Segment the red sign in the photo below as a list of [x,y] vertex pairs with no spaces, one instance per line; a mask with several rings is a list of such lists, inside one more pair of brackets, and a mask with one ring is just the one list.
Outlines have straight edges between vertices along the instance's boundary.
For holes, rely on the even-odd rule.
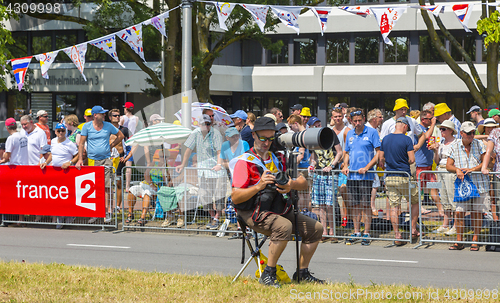
[[105,180],[104,167],[92,167],[86,166],[79,170],[73,167],[64,170],[58,167],[47,166],[44,170],[37,166],[14,166],[0,165],[0,214],[15,214],[61,216],[90,217],[105,217]]

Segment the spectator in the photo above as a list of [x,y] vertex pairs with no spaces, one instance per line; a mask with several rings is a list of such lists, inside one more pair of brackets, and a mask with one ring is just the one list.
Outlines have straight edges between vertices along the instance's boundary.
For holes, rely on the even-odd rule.
[[0,160],[3,159],[3,156],[5,152],[5,143],[0,143]]
[[[431,102],[427,102],[422,108],[422,111],[429,110],[427,111],[431,111],[433,116],[434,116],[434,112],[435,104]],[[436,126],[432,135],[432,136],[436,138],[439,138],[441,134],[438,128]],[[421,123],[421,120],[419,116],[416,120],[416,123],[419,124]]]
[[[394,132],[397,119],[401,117],[406,117],[406,114],[409,108],[405,99],[400,98],[395,101],[395,105],[393,109],[395,116],[387,120],[382,124],[382,128],[380,134],[380,138],[383,139],[387,135]],[[407,134],[413,142],[415,152],[418,151],[425,141],[425,137],[422,136],[422,131],[416,127],[416,122],[412,117],[408,117],[410,128]]]
[[289,115],[293,115],[292,114],[300,116],[301,110],[302,112],[303,106],[300,104],[296,104],[294,105],[289,109],[291,110],[291,114]]
[[49,117],[48,113],[44,110],[39,110],[37,113],[37,115],[38,123],[34,124],[37,126],[42,130],[44,131],[47,138],[47,144],[51,145],[51,132],[49,126],[47,125],[48,123]]
[[[370,198],[374,177],[374,173],[366,173],[377,163],[378,159],[377,153],[380,147],[380,140],[377,131],[371,128],[365,126],[365,116],[362,109],[358,109],[350,114],[355,129],[350,130],[346,138],[346,143],[344,155],[344,160],[349,166],[345,165],[342,171],[348,177],[347,186],[350,197],[350,203],[353,211],[354,231],[347,243],[353,244],[361,235],[360,228],[361,217],[362,215],[365,228],[362,241],[362,245],[370,245],[370,240],[371,214]],[[349,173],[350,170],[357,170],[357,172]]]
[[272,120],[276,123],[274,124],[277,124],[276,120],[277,122],[276,116],[272,115],[274,114],[268,113],[264,115],[264,117],[268,117],[272,119],[274,119]]
[[[485,198],[489,189],[489,180],[487,176],[480,174],[470,174],[470,172],[481,171],[486,150],[482,142],[474,138],[475,131],[475,127],[472,122],[468,121],[461,124],[461,139],[458,140],[451,146],[446,168],[449,172],[454,173],[460,180],[464,180],[464,176],[469,174],[471,179],[478,189],[480,196],[479,198],[474,198],[464,202],[457,202],[456,207],[456,220],[457,242],[448,249],[453,250],[461,250],[465,247],[461,242],[463,237],[464,229],[464,220],[465,212],[471,212],[471,224],[474,230],[472,241],[479,242],[479,234],[481,229],[483,212],[486,211],[484,203]],[[476,244],[471,244],[470,251],[478,251],[480,247]]]
[[[133,115],[134,105],[132,102],[126,102],[124,106],[124,115],[120,117],[119,125],[128,128],[130,137],[132,137],[138,129],[139,119],[138,117]],[[132,170],[127,168],[126,173],[126,191],[127,193],[130,186],[131,176]],[[125,165],[130,168],[134,162],[133,155],[129,155],[131,156],[126,160]],[[127,157],[130,153],[132,148],[131,146],[125,146],[125,153]]]
[[321,119],[320,121],[317,117],[313,116],[308,120],[307,125],[311,128],[321,128]]
[[284,117],[283,116],[281,109],[280,109],[276,107],[272,107],[274,108],[271,108],[270,113],[274,115],[276,118],[275,120],[277,124],[282,122]]
[[412,110],[411,112],[410,110],[409,116],[414,119],[416,120],[417,118],[421,118],[420,117],[421,112],[418,110]]
[[64,124],[58,123],[55,129],[57,140],[53,140],[50,151],[50,155],[47,161],[39,166],[43,169],[48,165],[52,163],[52,166],[59,167],[65,169],[77,163],[78,159],[78,150],[75,144],[74,144],[65,136],[66,132],[66,128]]
[[[301,147],[297,147],[296,146],[295,151],[299,153],[297,157],[298,168],[301,169],[307,169],[309,166],[309,159],[311,154],[309,150]],[[303,131],[307,130],[306,129],[303,123],[303,119],[299,116],[295,115],[291,115],[287,120],[289,126],[292,131],[296,133]]]
[[[78,150],[78,160],[75,167],[80,170],[83,163],[83,155],[86,142],[87,144],[88,166],[105,166],[105,185],[106,189],[105,194],[105,199],[108,208],[105,223],[111,222],[111,206],[109,193],[111,184],[112,172],[111,166],[113,165],[110,158],[111,154],[111,149],[121,142],[125,136],[115,127],[111,123],[104,121],[106,112],[108,111],[99,106],[94,106],[92,109],[92,113],[94,120],[85,124],[82,128],[80,144]],[[112,134],[117,135],[116,139],[110,145],[110,137]],[[97,218],[91,218],[88,223],[94,223]]]
[[230,115],[230,118],[233,120],[234,126],[238,131],[240,133],[245,126],[245,123],[248,117],[246,113],[242,110],[237,110],[234,114]]
[[49,157],[51,154],[51,145],[48,145],[48,144],[44,146],[40,149],[40,154],[39,165],[46,163],[49,158]]
[[78,119],[76,115],[68,115],[65,120],[65,125],[67,129],[67,130],[71,132],[71,135],[67,137],[70,141],[74,143],[78,146],[80,141],[81,133],[81,129],[78,128],[79,123]]
[[484,119],[482,115],[482,111],[481,107],[480,107],[476,105],[472,106],[466,114],[470,114],[471,115],[471,119],[476,125],[476,127],[483,124],[484,123]]
[[249,146],[249,148],[252,148],[254,144],[254,140],[252,135],[252,131],[254,123],[256,120],[256,118],[254,114],[250,112],[247,113],[246,126],[240,131],[240,135],[241,139],[247,142]]
[[5,126],[10,135],[7,139],[5,145],[5,151],[2,158],[0,160],[0,164],[19,165],[29,165],[28,139],[24,133],[25,132],[17,132],[17,124],[14,118],[8,118],[5,122]]
[[[342,109],[343,121],[346,126],[349,122],[346,116],[347,116],[347,110],[349,107],[347,103],[337,103],[332,111],[338,108],[341,109]],[[330,121],[330,126],[333,126],[333,120]]]
[[483,139],[483,143],[486,145],[488,141],[489,140],[487,140],[492,130],[498,127],[500,125],[492,118],[488,118],[483,120],[483,123],[477,126],[477,132],[480,136],[475,136],[476,139],[480,139],[477,137],[487,137]]
[[[119,125],[120,117],[120,113],[119,109],[113,109],[108,112],[108,117],[112,125],[120,130],[124,137],[123,140],[114,147],[118,155],[117,157],[113,158],[113,165],[116,171],[116,194],[117,202],[116,206],[118,212],[120,210],[122,203],[122,172],[126,162],[126,147],[124,143],[126,141],[131,137],[129,129],[127,127]],[[115,135],[110,135],[110,143],[114,141],[116,137]]]
[[278,123],[276,127],[276,130],[282,134],[284,134],[288,132],[288,129],[286,124],[282,122],[280,123]]
[[228,163],[234,158],[239,156],[250,149],[247,142],[240,139],[240,136],[237,129],[235,127],[231,127],[226,130],[225,136],[226,134],[226,141],[222,143],[220,155],[222,165],[227,169],[229,169]]
[[224,138],[225,134],[225,130],[226,130],[228,126],[221,122],[215,120],[215,114],[213,110],[209,108],[204,108],[202,112],[202,115],[207,115],[210,117],[211,121],[211,129],[218,130],[221,135],[222,138]]
[[[382,112],[378,109],[374,109],[370,111],[369,111],[367,115],[367,120],[368,120],[365,124],[365,126],[370,127],[376,130],[380,136],[380,131],[379,127],[383,122],[383,117]],[[375,177],[372,190],[371,193],[371,202],[372,214],[374,215],[378,215],[378,211],[375,204],[377,190],[380,186],[380,178],[378,174],[375,174]],[[389,207],[386,208],[389,209]]]
[[81,130],[84,124],[86,123],[94,120],[94,116],[92,114],[92,110],[91,108],[87,108],[84,113],[84,118],[85,122],[80,124],[79,124],[78,128]]
[[187,139],[184,144],[186,148],[184,155],[182,164],[176,167],[176,172],[180,173],[187,164],[193,150],[197,149],[198,176],[199,180],[199,188],[205,192],[200,198],[204,206],[208,208],[212,219],[206,227],[213,230],[218,229],[220,215],[222,210],[225,205],[224,200],[223,183],[225,186],[225,179],[222,183],[218,179],[224,177],[224,173],[221,171],[222,167],[220,155],[222,143],[222,138],[218,132],[211,128],[212,121],[208,115],[205,114],[197,119],[201,127],[194,130]]
[[29,165],[38,165],[40,157],[40,149],[45,145],[47,145],[47,138],[45,132],[34,124],[31,115],[26,115],[21,117],[20,121],[23,129],[22,133],[28,138],[28,151]]
[[301,111],[300,116],[302,119],[302,124],[306,129],[308,128],[307,123],[310,117],[311,117],[310,108],[308,107],[303,107]]
[[394,171],[405,172],[409,175],[387,173],[385,180],[386,188],[392,209],[391,221],[395,234],[396,241],[394,243],[399,246],[404,243],[398,239],[403,239],[399,230],[399,214],[401,210],[401,200],[404,196],[409,203],[411,200],[411,225],[412,229],[411,234],[413,239],[419,237],[419,233],[417,230],[417,222],[419,214],[419,206],[418,187],[410,185],[411,175],[410,164],[415,163],[415,154],[413,150],[413,141],[405,134],[409,129],[409,123],[407,117],[401,117],[396,121],[395,132],[384,137],[381,144],[379,157],[380,165],[388,171]]
[[[489,129],[491,130],[488,137],[486,145],[486,154],[482,166],[482,174],[488,175],[490,171],[490,167],[492,162],[494,162],[492,172],[500,172],[500,129],[498,128],[498,124],[494,124],[494,121],[490,118],[485,119],[485,123],[479,126],[485,129]],[[490,196],[494,198],[491,199],[492,205],[493,220],[498,220],[498,211],[497,206],[499,201],[500,193],[500,179],[497,174],[491,175],[492,182],[491,185],[493,192]],[[493,121],[487,121],[491,119]]]
[[488,113],[488,117],[491,118],[492,118],[496,121],[494,122],[500,123],[500,110],[496,109],[491,109]]
[[[443,123],[443,121],[448,120],[452,121],[455,125],[455,129],[457,130],[461,129],[461,124],[459,120],[452,114],[451,110],[447,105],[446,103],[440,103],[435,106],[434,115],[439,123]],[[460,134],[461,136],[461,132],[455,135],[456,139],[461,139]]]

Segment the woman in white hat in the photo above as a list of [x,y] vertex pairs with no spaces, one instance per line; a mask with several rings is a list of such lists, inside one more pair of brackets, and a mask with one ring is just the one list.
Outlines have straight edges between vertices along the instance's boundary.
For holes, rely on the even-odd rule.
[[451,229],[448,227],[450,218],[455,211],[455,203],[453,202],[454,194],[454,183],[456,178],[456,174],[449,173],[446,169],[447,160],[451,146],[457,140],[454,136],[457,132],[455,125],[451,120],[445,120],[442,124],[438,126],[441,133],[441,141],[439,144],[435,143],[428,148],[434,150],[434,160],[437,165],[437,170],[438,172],[437,177],[442,186],[439,190],[440,192],[441,203],[444,211],[443,216],[444,217],[442,226],[437,229],[437,233],[444,233],[448,235],[452,235],[456,234],[456,229],[454,225]]
[[[491,118],[487,118],[489,119],[485,119],[484,128],[485,135],[488,135],[487,139],[484,139],[486,147],[486,153],[482,165],[482,170],[481,170],[483,174],[489,174],[490,171],[499,172],[500,170],[500,128],[497,128],[499,124]],[[491,175],[491,186],[490,195],[495,197],[499,197],[500,186],[498,185],[499,181],[498,175]],[[498,206],[494,210],[492,209],[493,220],[498,220]],[[498,198],[496,198],[494,202],[498,205]],[[493,163],[493,169],[491,166]]]
[[483,124],[477,126],[478,135],[474,137],[477,139],[481,139],[486,146],[488,142],[488,137],[493,129],[498,127],[500,125],[492,118],[488,118],[486,119],[485,119]]

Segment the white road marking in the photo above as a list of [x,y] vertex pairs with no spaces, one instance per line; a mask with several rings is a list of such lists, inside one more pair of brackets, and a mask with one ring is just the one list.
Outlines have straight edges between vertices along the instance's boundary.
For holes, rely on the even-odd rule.
[[79,244],[66,244],[69,246],[86,247],[104,248],[117,248],[124,249],[128,249],[131,247],[119,246],[115,246],[97,245]]
[[414,261],[396,260],[391,260],[377,259],[373,259],[355,258],[344,258],[340,257],[336,259],[342,260],[346,260],[363,261],[368,261],[381,262],[385,262],[404,263],[418,263],[418,261]]

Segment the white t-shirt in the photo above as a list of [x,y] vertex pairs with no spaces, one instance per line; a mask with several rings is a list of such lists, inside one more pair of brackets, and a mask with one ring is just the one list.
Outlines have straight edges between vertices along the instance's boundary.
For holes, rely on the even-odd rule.
[[[28,139],[25,135],[20,132],[16,132],[9,136],[6,141],[6,147],[5,152],[11,152],[10,158],[9,165],[29,165],[28,156]],[[38,159],[37,162],[38,164]]]
[[29,165],[38,165],[40,156],[40,150],[43,146],[47,145],[47,137],[44,131],[38,127],[37,126],[29,135],[26,131],[22,130],[21,133],[28,137],[28,151]]
[[130,119],[127,115],[123,115],[122,117],[123,119],[123,126],[129,129],[130,136],[134,135],[135,133],[138,122],[138,117],[134,116],[133,115]]
[[[416,121],[412,118],[408,116],[406,116],[407,119],[410,125],[410,130],[405,134],[412,139],[413,144],[414,144],[418,143],[418,139],[414,137],[419,135],[423,133],[422,132],[420,128],[416,127]],[[390,118],[383,123],[382,128],[380,134],[380,138],[382,141],[384,137],[389,134],[393,133],[395,130],[396,121],[394,118]]]
[[447,158],[448,158],[450,153],[451,147],[455,144],[456,138],[454,138],[454,140],[449,144],[445,145],[445,141],[443,139],[440,144],[437,151],[438,153],[439,158],[439,162],[438,165],[446,165],[447,163]]
[[59,167],[63,164],[72,160],[73,158],[78,152],[76,145],[73,142],[66,138],[65,142],[59,143],[57,138],[54,138],[51,143],[52,162],[51,165],[54,166]]

